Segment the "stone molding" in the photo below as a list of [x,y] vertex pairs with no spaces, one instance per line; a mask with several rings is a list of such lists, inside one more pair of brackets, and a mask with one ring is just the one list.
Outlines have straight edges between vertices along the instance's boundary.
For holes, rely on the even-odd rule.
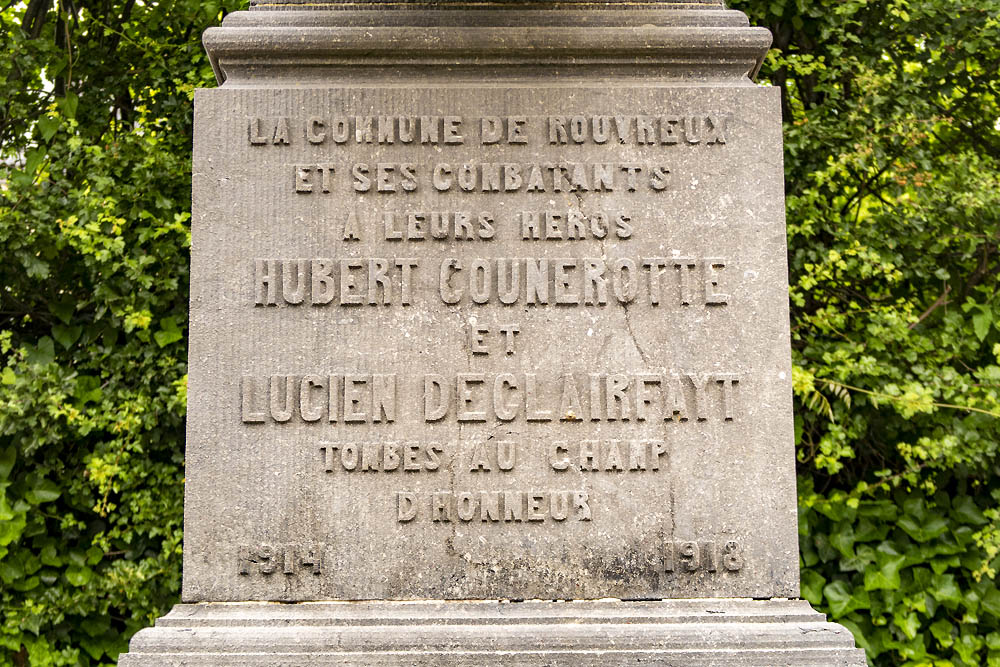
[[467,666],[472,665],[575,666],[638,664],[666,666],[732,665],[736,666],[859,667],[866,665],[863,651],[854,648],[852,634],[799,600],[691,599],[655,601],[500,602],[496,601],[456,602],[324,602],[289,605],[269,603],[214,603],[177,605],[170,613],[133,638],[129,653],[122,656],[120,667],[174,666],[355,665]]
[[453,9],[414,9],[389,13],[372,4],[373,9],[325,11],[247,11],[228,14],[221,27],[207,29],[203,40],[220,84],[227,88],[342,83],[413,81],[415,76],[429,83],[499,82],[562,83],[594,78],[654,85],[751,85],[772,41],[768,29],[751,27],[743,12],[715,9],[647,9],[648,4],[628,10],[608,9],[597,12],[560,5],[558,9],[532,10],[488,7],[464,12]]

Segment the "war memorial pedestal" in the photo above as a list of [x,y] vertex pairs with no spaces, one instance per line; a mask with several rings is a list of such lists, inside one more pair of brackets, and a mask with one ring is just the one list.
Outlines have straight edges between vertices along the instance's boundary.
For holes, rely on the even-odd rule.
[[260,3],[207,31],[204,40],[222,87],[197,91],[194,144],[190,348],[183,603],[133,639],[122,667],[190,665],[865,665],[847,629],[828,622],[799,597],[785,230],[779,93],[751,82],[770,44],[770,34],[716,1],[679,2],[408,2]]

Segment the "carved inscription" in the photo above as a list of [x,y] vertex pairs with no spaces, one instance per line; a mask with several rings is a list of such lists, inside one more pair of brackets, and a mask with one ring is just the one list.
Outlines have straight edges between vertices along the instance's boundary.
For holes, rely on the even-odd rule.
[[323,568],[322,561],[325,548],[321,545],[280,545],[261,544],[252,546],[244,545],[239,547],[237,562],[239,575],[279,575],[290,576],[302,573],[321,575]]
[[632,193],[643,191],[663,192],[671,186],[671,171],[666,165],[643,163],[476,163],[472,162],[424,164],[410,163],[359,163],[345,165],[327,164],[293,165],[293,189],[298,194],[327,193],[340,190],[362,193],[412,193],[426,188],[441,193],[541,193],[584,192],[610,193],[618,191]]
[[663,568],[666,572],[688,573],[705,572],[710,573],[723,572],[738,572],[743,568],[745,560],[742,547],[739,542],[730,540],[725,542],[668,542],[664,545]]
[[[378,114],[366,115],[253,116],[239,121],[254,154],[269,156],[296,207],[316,205],[316,219],[294,218],[333,242],[305,252],[290,244],[245,260],[242,300],[252,317],[334,319],[326,309],[337,308],[341,322],[399,322],[397,307],[462,330],[450,370],[410,363],[396,373],[393,323],[375,340],[355,340],[352,327],[338,323],[336,344],[364,347],[363,368],[331,368],[305,358],[265,374],[250,367],[240,379],[238,400],[241,428],[288,433],[298,427],[316,440],[303,449],[311,470],[339,491],[376,487],[393,515],[378,517],[407,533],[411,526],[518,526],[543,525],[554,531],[580,530],[610,515],[603,502],[610,487],[635,488],[654,482],[667,491],[683,445],[694,440],[716,447],[755,406],[754,375],[719,356],[705,358],[687,354],[688,338],[673,347],[672,367],[657,368],[640,348],[641,373],[619,354],[558,366],[524,353],[539,342],[525,332],[559,329],[561,317],[596,323],[617,311],[631,331],[630,309],[695,328],[719,351],[713,323],[733,316],[756,274],[732,256],[732,246],[693,233],[703,221],[671,217],[691,178],[675,167],[689,151],[709,157],[731,149],[731,113],[696,109],[670,114],[595,115],[570,112],[541,116],[489,116]],[[738,540],[666,541],[662,555],[663,571],[677,576],[737,574],[745,569],[745,553]],[[239,574],[264,578],[322,572],[323,546],[257,544],[239,547]],[[688,232],[685,249],[655,243],[665,225]],[[665,495],[663,511],[673,511],[674,499]],[[613,517],[639,525],[645,517]],[[462,317],[438,321],[440,312]]]
[[462,373],[451,376],[430,373],[420,377],[398,377],[394,374],[357,374],[319,373],[304,375],[243,376],[241,386],[241,413],[243,423],[379,424],[414,417],[430,423],[445,420],[460,422],[554,422],[570,424],[588,422],[664,422],[735,421],[740,413],[738,399],[741,376],[738,372],[669,372],[632,374],[566,374],[556,377],[525,373]]
[[732,299],[725,284],[727,261],[723,258],[661,257],[626,257],[608,261],[602,258],[445,258],[431,266],[419,259],[373,258],[255,259],[252,273],[253,303],[257,306],[409,306],[415,304],[416,294],[437,294],[441,303],[450,305],[499,303],[503,305],[556,306],[599,306],[639,303],[655,307],[678,306],[727,306]]
[[576,144],[615,145],[724,145],[727,140],[728,114],[695,112],[681,115],[556,115],[544,117],[512,116],[485,116],[477,119],[449,116],[370,115],[248,118],[247,137],[250,144],[256,146],[329,145],[408,145],[441,146],[470,144],[491,145],[500,144],[521,145],[529,143],[528,135],[535,124],[546,133],[548,143],[554,145]]
[[[457,466],[472,473],[507,472],[514,470],[523,453],[534,449],[531,443],[508,440],[494,440],[473,443],[465,448],[454,442],[387,441],[382,442],[372,441],[323,441],[319,448],[321,465],[327,473],[389,473],[438,472],[444,460],[455,460],[457,451],[464,448],[469,454],[458,458]],[[554,441],[548,445],[548,464],[553,471],[632,473],[656,472],[666,468],[668,453],[666,441],[658,439],[583,439],[576,441]]]
[[427,520],[438,523],[465,522],[499,523],[584,521],[592,521],[593,515],[590,505],[589,493],[579,490],[555,490],[523,491],[518,490],[497,492],[479,491],[462,492],[440,491],[425,495],[403,490],[397,493],[397,519],[401,524],[417,520]]
[[324,442],[320,449],[323,467],[326,472],[434,472],[439,471],[445,449],[441,444],[436,442],[425,443],[417,442],[350,442]]
[[718,114],[679,115],[600,116],[550,116],[547,120],[549,144],[582,144],[590,142],[601,145],[611,142],[653,145],[699,144],[703,142],[708,145],[726,143],[726,116]]
[[311,374],[303,376],[285,375],[273,375],[269,377],[244,376],[242,380],[242,419],[245,424],[267,422],[286,423],[294,420],[309,423],[324,421],[331,423],[390,423],[395,421],[397,409],[396,374]]
[[570,470],[584,472],[658,472],[664,464],[668,450],[664,440],[606,440],[584,439],[579,441],[554,441],[549,446],[549,462],[553,470],[560,471]]

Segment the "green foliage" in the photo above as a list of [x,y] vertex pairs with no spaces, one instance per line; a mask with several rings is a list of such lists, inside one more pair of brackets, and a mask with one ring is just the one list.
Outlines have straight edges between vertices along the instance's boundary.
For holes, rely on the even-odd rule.
[[[994,580],[1000,555],[1000,418],[1000,306],[997,289],[1000,201],[998,78],[1000,60],[1000,0],[837,0],[743,0],[731,3],[776,34],[761,80],[781,88],[785,126],[800,512],[803,596],[849,627],[877,665],[1000,665],[1000,593]],[[0,11],[6,57],[0,60],[0,506],[0,664],[29,665],[112,665],[130,635],[170,607],[179,589],[191,115],[191,91],[213,83],[199,36],[236,3],[28,0]]]
[[220,20],[224,6],[192,0],[173,3],[94,2],[70,3],[34,0],[6,5],[0,16],[5,37],[0,65],[0,319],[0,665],[111,665],[134,631],[149,624],[175,600],[179,587],[186,324],[192,92],[214,81],[199,42],[202,29]]
[[819,494],[812,491],[812,480],[803,481],[800,505],[800,529],[803,565],[802,596],[825,609],[833,619],[849,627],[874,664],[938,665],[1000,665],[1000,592],[994,579],[976,575],[985,555],[977,545],[977,535],[990,521],[978,503],[995,505],[995,497],[983,498],[963,480],[938,478],[937,483],[953,487],[956,492],[931,494],[902,488],[857,499],[843,492]]
[[996,478],[1000,427],[1000,302],[997,298],[1000,233],[1000,107],[1000,4],[995,0],[849,0],[817,4],[801,0],[746,0],[731,3],[776,34],[761,80],[781,87],[785,128],[797,449],[799,460],[803,595],[852,629],[875,665],[1000,665],[1000,594],[994,582],[1000,550],[1000,483]]

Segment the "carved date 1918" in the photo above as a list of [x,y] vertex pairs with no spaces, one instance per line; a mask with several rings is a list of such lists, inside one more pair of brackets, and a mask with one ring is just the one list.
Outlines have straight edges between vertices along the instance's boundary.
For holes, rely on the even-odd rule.
[[693,573],[698,571],[712,573],[720,571],[737,572],[741,570],[744,564],[744,557],[741,545],[735,541],[728,541],[723,543],[687,541],[689,542],[667,542],[664,547],[663,563],[665,572]]

